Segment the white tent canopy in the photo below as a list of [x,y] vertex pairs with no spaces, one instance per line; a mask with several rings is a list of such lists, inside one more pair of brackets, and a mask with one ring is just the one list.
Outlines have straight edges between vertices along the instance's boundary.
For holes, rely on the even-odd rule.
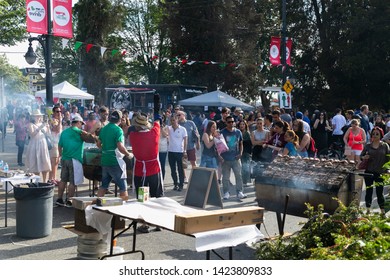
[[[79,89],[66,81],[63,82],[59,84],[58,84],[53,87],[53,98],[68,99],[94,100],[94,96]],[[46,90],[43,90],[36,92],[35,97],[39,97],[43,99],[47,98],[46,97]]]
[[239,100],[221,91],[217,90],[197,96],[183,100],[179,101],[179,104],[185,106],[200,106],[229,107],[239,107],[244,110],[252,110],[254,107]]

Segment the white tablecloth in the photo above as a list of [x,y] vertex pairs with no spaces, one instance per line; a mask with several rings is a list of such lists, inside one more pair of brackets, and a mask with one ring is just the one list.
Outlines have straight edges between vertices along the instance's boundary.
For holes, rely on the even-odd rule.
[[[101,234],[105,235],[109,233],[111,229],[111,221],[112,215],[116,215],[134,220],[142,220],[149,224],[161,227],[169,230],[174,231],[175,214],[189,214],[206,212],[210,211],[196,209],[182,205],[172,199],[165,197],[159,198],[152,198],[147,202],[139,202],[131,200],[119,206],[100,207],[91,205],[86,208],[86,223],[91,226],[97,229]],[[192,234],[196,239],[195,246],[197,251],[204,251],[226,247],[235,246],[242,243],[254,241],[264,237],[255,225],[250,225],[216,230]],[[100,212],[107,211],[108,213]],[[93,208],[99,209],[99,211]]]

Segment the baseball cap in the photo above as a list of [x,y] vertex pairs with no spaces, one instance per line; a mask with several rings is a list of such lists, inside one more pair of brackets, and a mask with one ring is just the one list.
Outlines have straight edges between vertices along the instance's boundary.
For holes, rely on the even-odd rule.
[[76,115],[76,116],[72,118],[72,122],[82,122],[83,125],[85,125],[85,123],[83,119],[79,116]]
[[118,110],[114,110],[111,114],[110,117],[110,121],[116,121],[116,122],[120,120],[122,117],[122,112]]

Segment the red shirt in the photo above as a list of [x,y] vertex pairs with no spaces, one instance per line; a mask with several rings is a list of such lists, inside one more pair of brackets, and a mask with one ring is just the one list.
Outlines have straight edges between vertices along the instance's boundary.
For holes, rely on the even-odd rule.
[[[153,128],[148,131],[135,132],[135,131],[130,132],[129,137],[130,142],[132,145],[132,151],[135,158],[135,168],[134,175],[141,177],[146,176],[150,176],[156,174],[160,172],[160,167],[158,159],[159,149],[160,125],[157,120],[154,124]],[[144,168],[145,167],[146,172],[144,175]]]

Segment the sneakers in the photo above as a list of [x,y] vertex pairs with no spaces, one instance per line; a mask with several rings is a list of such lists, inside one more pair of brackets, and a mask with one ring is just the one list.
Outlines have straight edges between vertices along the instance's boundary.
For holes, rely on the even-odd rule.
[[188,178],[186,178],[188,177],[184,178],[184,183],[187,184],[188,182]]
[[71,201],[70,200],[66,200],[65,207],[70,208],[74,207],[73,206]]
[[247,195],[245,194],[241,191],[237,193],[237,198],[240,199],[247,198]]
[[230,197],[230,193],[228,192],[226,192],[223,197],[224,200],[228,200]]
[[61,206],[65,206],[65,204],[62,198],[58,198],[55,203],[56,205]]
[[137,229],[137,231],[139,231],[141,233],[149,233],[149,226],[145,225],[141,225],[143,226],[139,226]]
[[173,189],[173,190],[177,190],[175,191],[179,190],[179,188],[176,184]]

